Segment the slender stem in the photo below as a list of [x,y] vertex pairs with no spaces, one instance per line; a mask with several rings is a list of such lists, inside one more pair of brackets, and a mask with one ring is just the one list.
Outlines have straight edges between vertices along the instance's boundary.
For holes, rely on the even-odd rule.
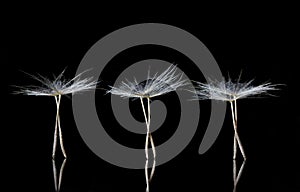
[[[234,102],[234,106],[235,116],[235,120],[237,126],[237,101],[235,98]],[[236,126],[236,128],[237,128],[237,127]]]
[[52,158],[56,157],[55,156],[56,149],[57,143],[57,132],[59,135],[61,149],[65,158],[67,157],[66,154],[63,144],[62,132],[60,124],[60,119],[59,112],[61,99],[61,95],[57,95],[59,96],[55,96],[56,105],[57,107],[56,120],[55,127],[54,138],[53,147]]
[[[63,142],[62,132],[60,122],[60,117],[58,113],[58,128],[59,132],[60,146],[63,154],[66,159],[67,157],[64,147]],[[58,98],[58,111],[59,109],[61,99],[61,95],[59,95]]]
[[150,120],[151,116],[150,103],[150,99],[148,96],[147,100],[148,114],[148,119],[147,117],[148,121],[147,124],[148,122],[148,128],[150,128],[150,124],[151,118]]
[[143,99],[141,96],[140,99],[142,106],[143,111],[146,124],[147,128],[147,131],[145,145],[145,152],[146,158],[148,161],[148,146],[149,132],[148,123],[147,116],[145,111],[144,102],[143,104]]
[[54,135],[53,148],[52,153],[52,157],[54,160],[55,156],[56,149],[57,143],[57,119],[56,121]]
[[[237,146],[236,133],[234,133],[234,145],[233,146],[234,150],[233,159],[236,159],[237,150]],[[237,126],[237,111],[236,98],[234,101],[234,108],[235,122],[236,128]]]
[[153,158],[156,159],[156,151],[154,143],[153,138],[151,133],[149,133],[149,136],[151,144],[153,154]]
[[55,156],[56,149],[57,143],[57,137],[58,131],[57,129],[58,125],[59,109],[59,105],[57,96],[54,96],[56,104],[57,109],[56,114],[55,126],[54,137],[53,146],[52,157],[54,160]]
[[238,132],[234,133],[237,135],[235,136],[239,147],[241,152],[244,159],[245,161],[246,159],[246,158],[243,147],[240,140],[239,135],[236,133]]
[[236,161],[234,158],[233,163],[233,179],[235,185],[236,182]]
[[237,149],[237,143],[236,139],[236,135],[234,132],[234,136],[233,149],[233,159],[236,159]]
[[149,145],[149,133],[147,130],[146,137],[145,148],[146,158],[148,161],[149,157],[148,147]]
[[150,129],[151,116],[150,103],[150,98],[147,98],[148,104],[148,127],[150,139],[152,149],[154,160],[156,157],[156,151],[152,135],[151,136]]
[[148,124],[148,122],[146,113],[143,101],[143,99],[141,96],[140,99],[142,107],[145,120],[146,124],[147,126]]
[[150,183],[154,175],[156,164],[156,160],[154,159],[153,161],[152,168],[149,180]]
[[145,165],[145,171],[146,185],[146,192],[149,192],[149,184],[148,171],[148,160],[147,158]]
[[236,121],[235,126],[236,124],[235,130],[236,128],[236,135],[237,141],[241,151],[242,155],[244,159],[245,160],[246,160],[246,156],[241,142],[239,138],[239,135],[237,133],[237,120],[238,122],[237,117],[237,100],[235,100],[235,117]]
[[236,124],[234,112],[232,101],[230,101],[231,107],[232,118],[234,130],[234,138],[233,153],[233,159],[236,159],[237,148],[236,139]]
[[[237,124],[235,113],[236,113],[233,106],[233,102],[231,101],[230,101],[232,116],[234,130],[235,134],[234,132],[234,137],[237,141],[237,143],[239,147],[244,159],[246,160],[246,157],[244,152],[243,147],[240,140],[237,130]],[[233,150],[235,150],[234,153],[234,159],[236,155],[236,149]]]
[[[147,98],[147,104],[148,112],[148,116],[147,116],[142,96],[140,99],[142,107],[145,120],[147,128],[147,132],[145,146],[146,159],[145,170],[146,186],[147,184],[146,191],[147,192],[149,191],[149,184],[152,179],[153,175],[154,175],[156,162],[155,160],[156,156],[156,152],[154,142],[152,136],[150,132],[151,112],[150,103],[150,98]],[[149,178],[148,171],[148,152],[149,138],[150,140],[151,146],[153,154],[153,158],[154,157],[152,169]]]

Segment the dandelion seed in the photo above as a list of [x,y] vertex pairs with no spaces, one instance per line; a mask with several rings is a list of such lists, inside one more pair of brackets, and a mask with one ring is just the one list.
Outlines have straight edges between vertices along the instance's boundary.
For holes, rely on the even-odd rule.
[[253,80],[243,83],[239,82],[239,80],[235,83],[230,80],[226,81],[224,79],[221,81],[213,81],[209,79],[209,82],[207,83],[196,82],[195,90],[196,88],[194,99],[199,100],[204,100],[209,99],[214,100],[227,101],[230,103],[233,123],[234,131],[234,150],[233,159],[237,158],[236,157],[237,149],[237,144],[239,147],[241,152],[244,159],[246,160],[246,156],[241,142],[237,130],[237,100],[240,99],[253,97],[263,95],[271,95],[267,92],[274,90],[278,90],[277,85],[269,83],[265,83],[257,86],[252,85]]
[[63,143],[62,130],[61,130],[59,110],[61,101],[61,95],[73,94],[82,92],[90,90],[95,88],[98,83],[97,81],[93,81],[92,78],[87,78],[81,79],[82,74],[86,71],[79,74],[72,79],[68,80],[64,79],[63,75],[64,71],[52,80],[49,79],[40,75],[36,76],[29,74],[28,75],[32,78],[41,83],[41,86],[22,86],[24,87],[16,86],[20,89],[13,94],[19,94],[39,96],[53,96],[55,100],[57,109],[56,115],[54,138],[52,156],[54,159],[56,150],[57,142],[57,137],[59,134],[60,146],[63,154],[66,159],[66,154]]
[[[116,95],[118,95],[123,98],[139,98],[141,103],[146,124],[147,131],[146,133],[145,150],[146,160],[148,160],[148,152],[149,138],[151,144],[153,156],[155,161],[156,156],[156,152],[154,142],[150,132],[150,122],[151,118],[150,103],[150,99],[154,97],[158,96],[174,91],[180,87],[187,85],[187,81],[183,79],[183,74],[176,74],[176,69],[177,69],[175,65],[170,65],[164,72],[159,75],[157,73],[151,77],[148,71],[148,77],[144,83],[138,83],[136,79],[132,82],[126,80],[126,82],[122,81],[120,85],[116,87],[110,86],[111,89],[106,92]],[[146,177],[147,191],[149,190],[149,182],[153,176],[153,172],[152,172],[149,180],[147,175]],[[148,110],[146,114],[146,109],[144,105],[143,99],[147,99],[147,108]]]

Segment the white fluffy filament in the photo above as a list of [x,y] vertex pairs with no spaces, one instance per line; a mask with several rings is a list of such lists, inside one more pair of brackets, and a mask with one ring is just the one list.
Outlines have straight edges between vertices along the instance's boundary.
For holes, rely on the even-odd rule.
[[270,83],[266,83],[256,86],[250,84],[254,81],[253,80],[243,83],[238,82],[234,83],[229,79],[228,81],[222,80],[224,81],[214,81],[210,80],[208,81],[210,82],[206,83],[197,82],[195,95],[194,98],[198,100],[204,100],[208,99],[226,101],[233,101],[239,99],[251,97],[259,95],[268,94],[268,91],[277,90],[276,85]]
[[141,85],[135,80],[132,82],[126,80],[126,82],[122,81],[120,85],[116,87],[111,86],[111,89],[107,92],[124,98],[137,97],[135,98],[144,97],[153,97],[165,94],[169,92],[174,91],[178,88],[187,85],[187,81],[182,79],[183,75],[184,74],[176,74],[176,66],[174,65],[170,65],[164,72],[159,75],[155,74],[154,76],[150,77],[149,73],[145,84],[146,85]]

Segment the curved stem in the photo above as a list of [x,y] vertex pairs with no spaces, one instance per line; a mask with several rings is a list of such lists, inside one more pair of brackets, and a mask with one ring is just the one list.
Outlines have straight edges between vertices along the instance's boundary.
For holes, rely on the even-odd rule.
[[53,173],[54,179],[54,183],[55,191],[58,192],[60,191],[61,183],[62,181],[63,171],[66,163],[66,159],[64,159],[61,165],[59,175],[57,173],[56,164],[55,159],[52,159]]
[[243,171],[246,161],[243,161],[243,162],[240,168],[236,178],[236,186],[239,181]]
[[234,187],[233,192],[235,192],[237,187],[237,185],[243,172],[243,171],[246,161],[243,161],[242,165],[241,166],[239,169],[238,174],[237,171],[236,164],[236,160],[233,160],[233,166],[234,180],[233,179],[234,183]]
[[62,180],[63,172],[66,162],[66,160],[65,158],[61,166],[59,175],[58,186],[58,191],[60,191],[61,184]]
[[54,183],[55,191],[58,191],[57,176],[57,171],[55,161],[56,160],[52,159],[53,173],[54,179]]
[[[150,104],[150,100],[151,99],[147,98],[148,104],[148,128],[149,132],[150,132],[150,128],[151,116]],[[151,134],[151,133],[149,133],[151,145],[154,159],[156,158],[156,151],[152,135]]]
[[[62,152],[65,158],[67,158],[63,143],[63,140],[61,127],[60,122],[60,117],[58,113],[58,125],[60,144]],[[58,100],[58,107],[60,106],[61,96],[62,95],[57,96],[59,97]]]
[[156,164],[156,160],[154,159],[153,161],[152,168],[149,180],[150,183],[154,175]]
[[233,151],[233,158],[235,161],[236,157],[237,151],[237,146],[236,135],[234,132],[234,138]]
[[233,180],[234,186],[234,190],[235,192],[236,180],[237,175],[236,168],[236,161],[234,158],[233,163]]
[[[234,150],[233,159],[236,159],[237,148],[237,144],[236,135],[234,132],[234,147],[233,145]],[[236,98],[234,101],[234,113],[235,119],[234,117],[235,120],[235,124],[237,129],[237,111]]]
[[146,158],[148,161],[148,144],[149,134],[149,130],[147,116],[145,111],[145,107],[143,102],[143,98],[141,96],[140,99],[142,107],[145,120],[147,129],[147,131],[145,145],[145,152]]
[[149,190],[149,184],[148,171],[148,160],[147,158],[145,165],[145,171],[146,185],[146,192],[150,191]]
[[[234,108],[233,103],[234,102],[230,101],[232,116],[234,131],[234,137],[236,140],[241,152],[244,159],[246,160],[246,158],[243,147],[238,134],[237,129],[237,121],[236,116],[237,118],[237,111],[233,109],[236,108],[234,109],[238,108],[236,106],[236,100],[235,102],[235,106]],[[233,158],[235,159],[236,155],[236,145],[235,143],[234,152]]]
[[56,114],[55,126],[54,137],[53,145],[52,156],[53,160],[55,157],[55,155],[57,143],[57,139],[58,129],[57,130],[58,125],[59,109],[59,105],[57,96],[54,96],[56,104],[57,109]]
[[232,101],[230,101],[231,109],[232,118],[234,130],[234,144],[233,149],[234,147],[233,151],[234,149],[233,154],[233,159],[236,159],[237,148],[236,139],[237,135],[236,137],[236,123],[235,112],[233,108],[233,104]]
[[142,107],[145,120],[146,125],[148,125],[147,115],[146,114],[145,107],[143,102],[143,98],[141,96],[140,99]]
[[[147,184],[146,191],[147,192],[149,191],[149,184],[152,179],[153,175],[154,175],[156,162],[155,160],[156,156],[156,152],[154,142],[152,136],[150,132],[151,111],[150,106],[150,98],[147,98],[147,102],[148,114],[147,116],[145,108],[143,101],[143,99],[141,96],[140,99],[142,107],[145,120],[147,129],[147,132],[145,146],[146,159],[145,170],[146,186]],[[154,158],[151,172],[149,178],[148,171],[148,152],[149,138],[150,140],[151,146]]]
[[237,101],[235,98],[234,102],[234,106],[235,118],[235,122],[237,126]]
[[54,96],[56,103],[57,108],[56,117],[55,127],[54,138],[53,147],[52,158],[55,158],[55,154],[57,145],[57,136],[59,133],[60,146],[63,154],[65,158],[67,157],[66,154],[63,143],[62,132],[60,124],[60,119],[59,112],[61,99],[61,95],[57,95],[59,96]]
[[55,157],[56,148],[57,144],[57,119],[55,125],[54,137],[53,146],[52,155],[52,159],[56,158]]

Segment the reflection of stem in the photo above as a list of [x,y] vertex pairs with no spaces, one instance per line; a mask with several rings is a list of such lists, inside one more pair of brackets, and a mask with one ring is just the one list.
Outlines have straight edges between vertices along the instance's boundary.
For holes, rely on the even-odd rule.
[[233,164],[234,180],[234,187],[233,192],[236,192],[236,188],[238,183],[243,171],[246,161],[244,160],[240,168],[237,177],[236,174],[236,169],[237,171],[236,166],[236,160],[233,160]]
[[58,192],[60,190],[62,178],[64,168],[66,163],[66,159],[65,158],[60,169],[59,179],[58,186]]
[[230,100],[231,108],[232,116],[234,131],[234,140],[235,140],[237,141],[237,145],[236,143],[234,142],[234,150],[233,159],[237,158],[236,157],[237,148],[236,150],[238,143],[238,145],[239,147],[241,152],[244,159],[245,161],[246,159],[246,158],[243,147],[238,134],[237,129],[237,110],[236,99],[234,103],[235,106],[233,106],[233,102],[231,101]]
[[54,183],[55,191],[58,191],[57,178],[57,171],[55,163],[55,161],[56,160],[52,159],[53,173],[54,179]]
[[63,171],[66,163],[66,159],[65,158],[62,164],[60,169],[58,181],[57,178],[57,171],[56,166],[54,158],[52,161],[53,169],[54,180],[55,190],[57,192],[61,191],[60,190],[62,179]]
[[238,173],[236,180],[236,184],[237,184],[242,174],[246,161],[243,161],[243,162]]
[[55,156],[56,149],[57,143],[57,132],[59,133],[60,145],[62,151],[65,158],[67,157],[66,154],[63,144],[62,132],[60,124],[60,119],[59,112],[61,99],[61,95],[57,95],[59,96],[54,96],[56,103],[57,108],[56,117],[55,129],[54,136],[53,148],[52,157],[53,159]]

